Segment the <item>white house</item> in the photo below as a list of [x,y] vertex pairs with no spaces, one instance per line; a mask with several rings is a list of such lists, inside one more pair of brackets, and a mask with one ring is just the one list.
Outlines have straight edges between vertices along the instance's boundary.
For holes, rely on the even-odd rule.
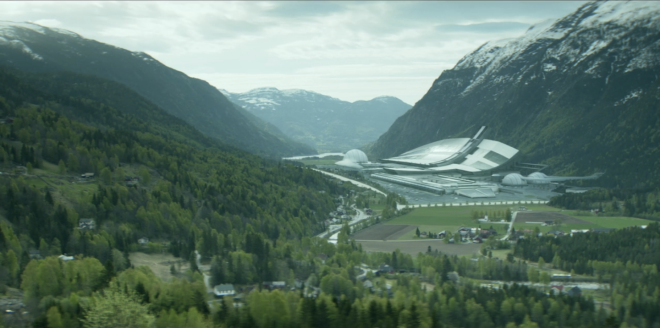
[[231,296],[235,295],[236,293],[233,284],[222,284],[214,287],[214,293],[216,297]]

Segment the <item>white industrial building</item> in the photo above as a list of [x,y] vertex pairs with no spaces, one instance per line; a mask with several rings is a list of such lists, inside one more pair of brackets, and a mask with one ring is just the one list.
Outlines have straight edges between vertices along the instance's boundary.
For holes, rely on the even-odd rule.
[[[472,138],[456,138],[439,140],[416,148],[395,157],[382,159],[377,163],[369,162],[365,153],[356,149],[347,152],[342,160],[335,164],[354,169],[360,169],[367,173],[371,173],[371,178],[438,194],[454,194],[472,198],[492,198],[504,188],[524,186],[528,184],[548,184],[571,180],[596,179],[603,174],[599,173],[586,177],[554,177],[538,172],[546,167],[545,165],[516,162],[520,151],[499,141],[484,139],[487,129],[484,125]],[[519,168],[537,170],[525,177],[515,170]]]

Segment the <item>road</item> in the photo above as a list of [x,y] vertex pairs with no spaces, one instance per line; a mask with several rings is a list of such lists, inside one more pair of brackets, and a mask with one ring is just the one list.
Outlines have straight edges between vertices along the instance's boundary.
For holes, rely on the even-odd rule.
[[323,174],[328,175],[343,181],[348,181],[352,183],[357,186],[368,189],[372,190],[381,194],[384,196],[387,196],[387,194],[371,186],[361,182],[347,178],[343,176],[331,173],[321,170],[312,168],[312,170],[319,172]]
[[508,229],[506,235],[502,238],[500,240],[504,241],[508,239],[510,235],[513,228],[513,226],[515,222],[517,214],[517,210],[512,213],[512,218]]
[[195,250],[196,258],[197,265],[204,278],[204,281],[207,289],[207,293],[213,293],[213,286],[211,286],[210,278],[211,278],[209,274],[205,273],[205,271],[210,270],[210,266],[206,265],[203,266],[201,263],[201,255],[197,252],[199,251]]
[[[356,212],[357,213],[348,224],[352,226],[360,222],[369,218],[370,216],[358,209],[353,206],[353,208]],[[329,238],[329,242],[335,244],[337,243],[339,231],[342,228],[338,228],[334,230],[327,233],[333,233]],[[321,236],[327,234],[325,232],[323,233],[316,236],[318,237],[322,237],[324,236]]]

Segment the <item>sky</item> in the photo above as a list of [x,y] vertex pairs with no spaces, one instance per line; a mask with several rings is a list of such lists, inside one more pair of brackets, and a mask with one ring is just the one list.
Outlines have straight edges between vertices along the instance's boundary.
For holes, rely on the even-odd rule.
[[207,81],[216,87],[236,93],[262,87],[275,87],[279,89],[306,89],[348,101],[365,100],[384,95],[395,96],[410,104],[417,103],[444,69],[450,69],[463,57],[488,41],[521,36],[531,25],[550,19],[555,20],[573,12],[585,2],[579,1],[484,1],[451,2],[447,1],[323,2],[230,2],[161,2],[157,1],[139,2],[42,2],[32,1],[10,2],[1,1],[0,6],[0,20],[27,21],[46,26],[71,30],[84,37],[131,50],[146,52],[167,66]]

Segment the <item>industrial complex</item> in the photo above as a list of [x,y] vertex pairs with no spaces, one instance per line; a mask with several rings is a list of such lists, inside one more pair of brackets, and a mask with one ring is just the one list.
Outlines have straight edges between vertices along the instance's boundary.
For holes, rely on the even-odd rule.
[[[554,185],[573,180],[597,179],[602,173],[584,177],[566,177],[548,176],[541,172],[547,165],[518,162],[520,151],[499,141],[484,139],[488,128],[484,126],[471,138],[456,138],[439,140],[419,147],[395,157],[381,159],[377,162],[370,162],[364,152],[356,149],[348,151],[336,165],[347,169],[360,170],[370,178],[383,182],[385,186],[397,185],[439,195],[452,195],[470,198],[497,198],[500,193],[514,194],[524,194],[524,190],[548,190],[538,185]],[[520,172],[533,172],[525,176]]]

